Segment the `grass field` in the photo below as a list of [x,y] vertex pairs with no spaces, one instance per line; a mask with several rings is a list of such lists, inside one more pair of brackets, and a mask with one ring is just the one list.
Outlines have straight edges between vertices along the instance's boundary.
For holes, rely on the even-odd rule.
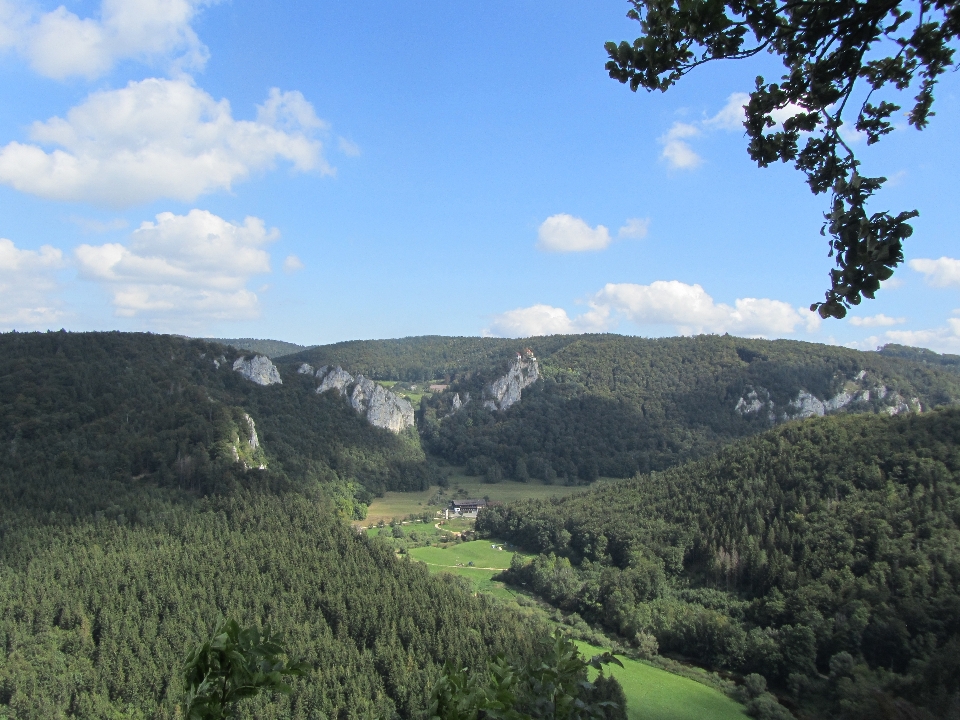
[[[627,698],[627,715],[632,720],[749,720],[741,705],[711,687],[638,661],[620,656],[623,668],[612,665],[607,666],[606,672],[619,680]],[[577,640],[577,645],[585,656],[590,657],[605,650]],[[596,676],[596,671],[591,671],[591,678]]]
[[[749,720],[741,705],[711,687],[647,664],[620,656],[623,667],[609,666],[607,671],[619,680],[627,697],[627,711],[629,720]],[[477,540],[442,548],[433,546],[408,549],[411,558],[427,564],[431,572],[451,572],[469,580],[477,591],[506,599],[515,599],[518,594],[502,583],[492,581],[492,577],[509,566],[514,553],[501,544],[488,540]],[[576,641],[581,652],[588,657],[601,653],[605,650],[582,641]],[[424,525],[404,525],[404,529],[424,527]],[[498,551],[494,546],[505,548]],[[390,527],[383,530],[389,534]]]
[[[518,594],[502,583],[493,581],[493,577],[503,570],[508,568],[514,552],[506,550],[494,550],[492,541],[480,540],[453,545],[447,548],[429,547],[410,548],[408,552],[411,558],[426,563],[431,572],[451,572],[469,580],[477,591],[505,599],[512,599]],[[497,547],[504,547],[498,542]],[[471,561],[475,566],[468,566]]]
[[[533,481],[526,483],[507,481],[494,484],[481,483],[481,478],[454,473],[449,479],[449,487],[445,489],[443,507],[454,495],[458,489],[465,492],[460,497],[481,498],[487,496],[493,501],[507,502],[529,498],[545,498],[568,495],[579,490],[587,489],[587,486],[548,485]],[[393,518],[403,519],[409,515],[442,509],[440,505],[429,505],[429,501],[435,497],[439,488],[435,486],[427,490],[416,492],[388,492],[381,498],[375,498],[369,507],[366,520],[361,523],[366,526],[374,525],[381,519],[388,522]]]

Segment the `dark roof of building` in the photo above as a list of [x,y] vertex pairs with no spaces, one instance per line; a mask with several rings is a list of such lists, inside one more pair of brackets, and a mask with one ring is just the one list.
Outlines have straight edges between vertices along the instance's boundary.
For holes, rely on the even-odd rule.
[[450,501],[451,506],[455,506],[459,507],[466,506],[487,506],[487,501],[483,499],[455,499]]

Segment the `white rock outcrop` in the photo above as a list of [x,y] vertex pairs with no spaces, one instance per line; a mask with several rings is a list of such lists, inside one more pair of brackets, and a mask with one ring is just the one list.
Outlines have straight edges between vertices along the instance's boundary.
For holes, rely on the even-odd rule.
[[485,390],[484,407],[493,410],[505,410],[521,399],[522,390],[536,382],[539,378],[539,369],[537,361],[530,351],[522,355],[518,353],[516,359],[506,374],[489,385]]
[[360,414],[364,415],[370,424],[397,433],[414,425],[414,409],[410,402],[362,375],[355,377],[338,366],[330,371],[326,366],[317,371],[316,377],[322,381],[315,392],[320,393],[335,389],[341,396],[349,396],[350,405]]
[[748,386],[749,391],[739,398],[733,410],[742,416],[760,414],[765,410],[771,423],[793,419],[821,416],[849,408],[853,410],[884,412],[893,415],[909,412],[922,413],[922,407],[918,398],[904,399],[899,393],[868,377],[867,371],[861,370],[849,380],[844,381],[843,389],[835,395],[827,399],[821,399],[803,389],[781,411],[777,412],[766,388]]
[[[342,395],[346,395],[348,386],[355,382],[354,377],[339,366],[323,374],[321,382],[316,391],[319,394],[327,391],[331,389],[335,389]],[[317,378],[321,377],[318,370]]]
[[249,380],[259,385],[266,386],[274,384],[282,384],[282,380],[276,367],[269,358],[261,355],[257,355],[248,360],[243,355],[235,361],[233,365],[233,370],[239,373]]
[[303,374],[314,375],[314,368],[310,364],[306,363],[302,363],[298,370],[297,369],[298,374]]
[[260,446],[259,441],[255,426],[255,423],[252,417],[248,414],[244,412],[244,418],[247,423],[249,434],[247,442],[251,450],[256,451]]
[[790,413],[794,417],[804,418],[816,416],[823,416],[825,413],[825,404],[813,395],[805,391],[800,391],[797,397],[789,403],[790,408],[795,412]]
[[414,424],[414,411],[410,402],[400,397],[376,383],[360,375],[353,389],[350,400],[352,406],[358,413],[363,414],[372,425],[398,433]]

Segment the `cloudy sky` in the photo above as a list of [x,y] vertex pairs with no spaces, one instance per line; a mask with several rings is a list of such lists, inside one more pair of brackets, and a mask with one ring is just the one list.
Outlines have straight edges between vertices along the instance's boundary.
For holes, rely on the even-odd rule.
[[0,329],[145,330],[203,336],[279,338],[304,344],[425,334],[521,336],[546,333],[611,331],[650,336],[707,333],[793,338],[871,349],[890,341],[960,353],[960,253],[954,212],[960,192],[960,76],[949,72],[938,89],[934,120],[922,134],[902,126],[871,149],[855,138],[866,172],[891,178],[873,210],[920,209],[904,266],[878,295],[840,321],[820,321],[805,308],[826,290],[829,261],[819,231],[826,198],[811,196],[800,173],[787,166],[759,170],[746,155],[740,108],[756,74],[779,75],[771,57],[702,68],[665,94],[634,93],[605,75],[603,42],[637,36],[625,2],[443,2],[372,3],[146,0],[0,2]]

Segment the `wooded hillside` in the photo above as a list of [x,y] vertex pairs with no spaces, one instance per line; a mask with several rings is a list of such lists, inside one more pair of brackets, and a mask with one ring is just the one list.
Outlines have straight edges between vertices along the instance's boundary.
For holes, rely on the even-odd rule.
[[654,637],[661,651],[677,653],[709,666],[762,674],[815,716],[884,717],[891,706],[922,707],[929,712],[895,717],[945,717],[960,707],[960,410],[952,409],[901,418],[849,415],[794,422],[726,449],[715,457],[549,502],[523,502],[483,510],[476,524],[479,531],[541,554],[530,565],[511,567],[509,581],[527,584],[552,603],[605,626],[642,646]]

